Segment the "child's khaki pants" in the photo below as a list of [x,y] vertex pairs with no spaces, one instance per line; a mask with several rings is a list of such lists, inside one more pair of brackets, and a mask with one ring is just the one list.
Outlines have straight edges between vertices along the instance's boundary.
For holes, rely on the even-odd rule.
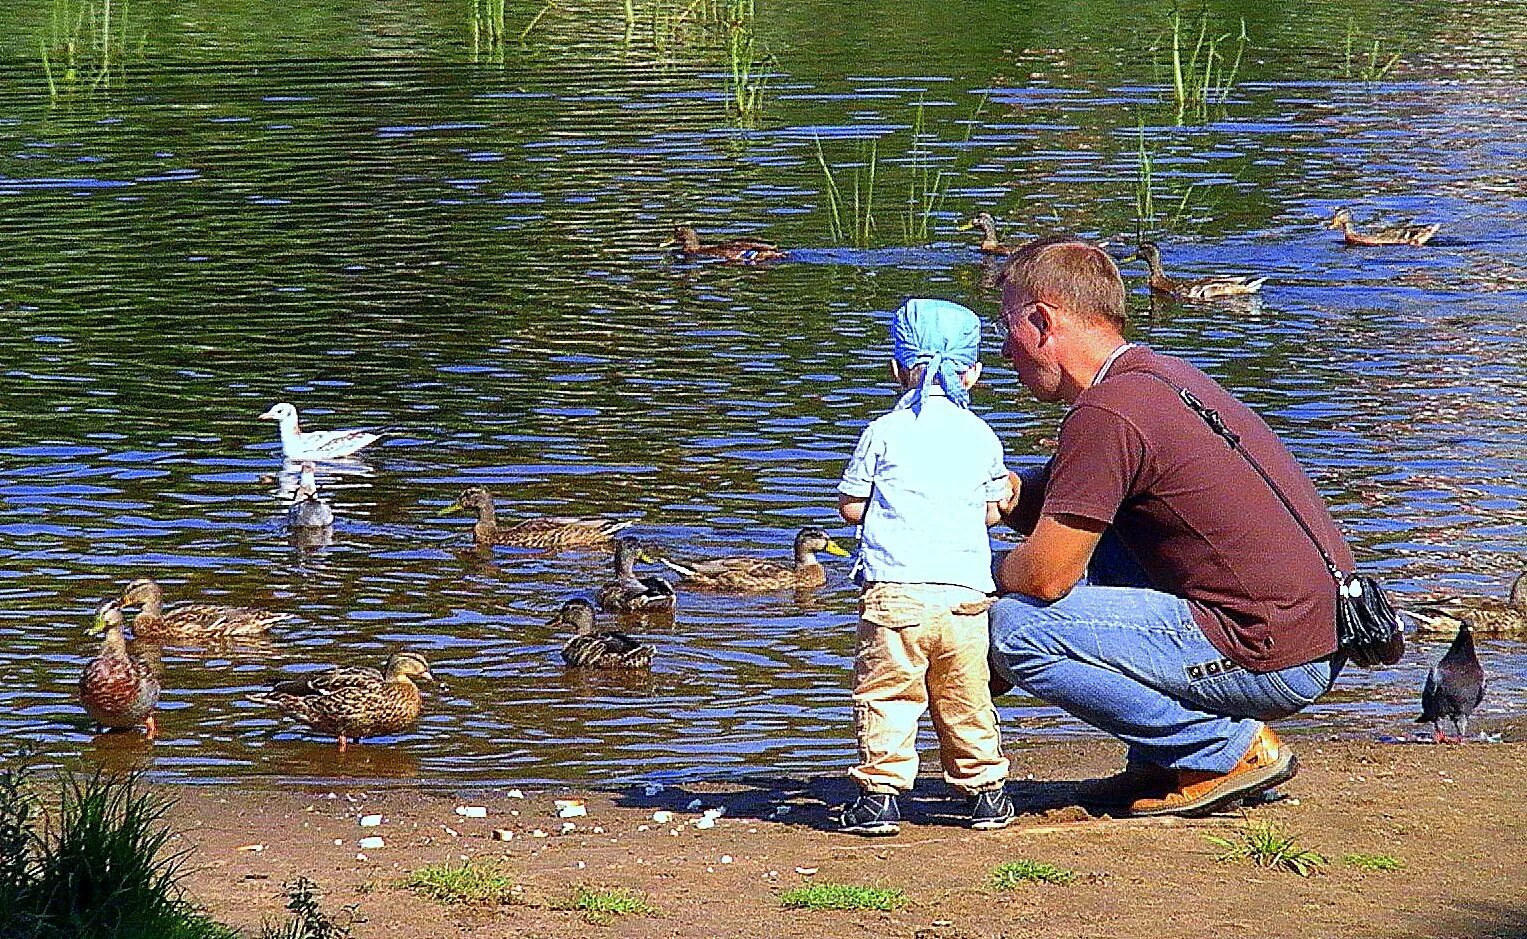
[[894,794],[912,789],[918,768],[916,745],[919,717],[930,709],[940,748],[940,759],[947,783],[970,794],[1003,785],[1009,773],[989,689],[987,597],[972,589],[944,585],[877,583],[867,585],[861,601],[854,699],[855,727],[861,763],[849,773],[866,792]]

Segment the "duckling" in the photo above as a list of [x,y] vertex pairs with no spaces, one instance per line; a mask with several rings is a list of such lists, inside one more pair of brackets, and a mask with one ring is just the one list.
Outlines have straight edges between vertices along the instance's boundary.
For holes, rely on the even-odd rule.
[[318,497],[314,462],[304,461],[301,465],[301,475],[299,484],[294,494],[292,503],[288,510],[288,525],[292,528],[326,528],[333,525],[334,516],[330,507]]
[[151,578],[142,578],[132,581],[124,590],[119,603],[125,607],[139,606],[140,610],[133,620],[132,628],[135,639],[151,642],[180,641],[207,642],[263,635],[272,625],[296,620],[292,614],[272,612],[250,608],[202,604],[183,604],[168,610],[163,609],[163,589]]
[[297,409],[289,403],[278,403],[258,417],[263,420],[275,420],[279,422],[281,440],[284,457],[288,461],[344,459],[380,439],[379,434],[358,430],[302,432]]
[[634,537],[621,537],[616,543],[614,562],[617,580],[601,587],[596,594],[596,600],[600,608],[608,612],[640,612],[673,610],[676,605],[676,594],[672,585],[661,578],[653,576],[638,578],[634,572],[634,565],[638,560],[649,563],[653,561]]
[[1153,292],[1182,300],[1206,300],[1246,296],[1257,293],[1267,277],[1251,278],[1243,276],[1213,276],[1190,280],[1181,280],[1170,278],[1164,273],[1159,249],[1155,243],[1145,242],[1139,245],[1137,253],[1127,260],[1144,260],[1149,268],[1148,285]]
[[979,227],[984,235],[977,249],[983,253],[995,256],[1006,256],[1018,251],[1020,246],[1001,243],[998,237],[995,219],[988,213],[982,212],[959,226],[959,230],[968,230]]
[[158,734],[153,712],[158,703],[161,685],[146,662],[139,657],[129,654],[123,632],[122,603],[112,598],[100,604],[89,634],[104,636],[99,651],[83,670],[79,684],[80,698],[88,714],[98,726],[111,729],[128,729],[143,725],[150,740]]
[[794,566],[752,557],[728,557],[685,564],[659,557],[660,562],[682,576],[682,584],[699,589],[723,592],[765,592],[789,589],[819,587],[826,583],[826,571],[815,555],[818,550],[836,556],[848,556],[849,552],[828,536],[822,529],[809,527],[801,530],[794,539]]
[[1527,638],[1527,571],[1517,576],[1506,600],[1493,597],[1453,597],[1407,604],[1406,612],[1414,624],[1416,634],[1444,636],[1455,633],[1461,626],[1468,625],[1473,634],[1484,637]]
[[1399,225],[1376,229],[1366,233],[1358,231],[1354,226],[1351,212],[1347,207],[1341,207],[1336,210],[1326,227],[1341,230],[1347,246],[1403,246],[1422,247],[1440,231],[1440,224],[1416,225],[1407,220]]
[[350,742],[360,743],[366,737],[397,734],[411,727],[418,721],[422,708],[420,691],[414,680],[433,682],[434,678],[424,657],[415,652],[394,652],[386,662],[385,671],[359,666],[336,666],[295,679],[275,683],[270,691],[250,694],[250,700],[275,707],[286,716],[296,719],[323,733],[337,736],[338,751],[344,752]]
[[549,626],[571,626],[575,634],[562,646],[561,655],[567,667],[605,669],[650,669],[655,650],[652,646],[641,644],[626,634],[612,630],[596,631],[596,615],[594,607],[584,599],[573,599],[564,603],[557,615],[548,622]]
[[714,258],[729,262],[749,264],[779,260],[788,258],[787,252],[770,243],[749,239],[739,239],[708,245],[702,244],[695,229],[685,226],[676,226],[672,237],[661,244],[660,248],[676,247],[676,253],[686,260],[698,258]]
[[504,529],[498,527],[492,494],[484,487],[474,486],[465,490],[454,503],[439,512],[444,515],[467,509],[474,511],[478,519],[473,528],[474,541],[479,548],[500,545],[555,550],[585,548],[606,548],[612,545],[615,535],[635,523],[631,520],[614,520],[588,516],[531,518]]

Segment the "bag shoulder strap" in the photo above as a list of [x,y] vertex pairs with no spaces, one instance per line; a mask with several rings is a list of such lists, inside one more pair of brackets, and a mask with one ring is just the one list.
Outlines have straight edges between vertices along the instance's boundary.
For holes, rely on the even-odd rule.
[[1218,412],[1205,404],[1189,390],[1158,373],[1147,369],[1138,369],[1133,373],[1147,375],[1174,390],[1180,400],[1253,469],[1278,499],[1319,553],[1328,571],[1339,587],[1345,587],[1349,575],[1341,571],[1309,525],[1271,477],[1260,464],[1240,443],[1240,436],[1230,429]]

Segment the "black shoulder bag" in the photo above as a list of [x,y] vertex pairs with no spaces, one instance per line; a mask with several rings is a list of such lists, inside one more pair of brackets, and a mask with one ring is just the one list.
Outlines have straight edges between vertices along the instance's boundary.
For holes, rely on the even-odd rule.
[[1317,549],[1336,586],[1336,630],[1339,648],[1351,662],[1363,667],[1375,667],[1397,663],[1404,652],[1404,635],[1399,619],[1376,579],[1362,575],[1345,573],[1338,568],[1313,531],[1263,468],[1240,444],[1239,435],[1230,430],[1216,410],[1208,407],[1189,390],[1154,372],[1140,370],[1174,389],[1186,406],[1193,412],[1261,477]]

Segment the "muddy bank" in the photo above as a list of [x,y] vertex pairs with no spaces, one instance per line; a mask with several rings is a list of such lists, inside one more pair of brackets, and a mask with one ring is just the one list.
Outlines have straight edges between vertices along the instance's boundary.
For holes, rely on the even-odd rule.
[[[590,932],[651,937],[896,936],[914,937],[1085,936],[1527,936],[1527,781],[1527,743],[1447,747],[1307,739],[1294,739],[1303,767],[1282,802],[1257,808],[1248,817],[1275,821],[1331,860],[1321,873],[1305,878],[1240,862],[1218,862],[1206,837],[1246,824],[1239,813],[1202,820],[1120,820],[1093,816],[1074,806],[1069,781],[1108,773],[1121,756],[1103,743],[1052,745],[1013,754],[1025,776],[1012,786],[1025,815],[1007,831],[976,835],[958,826],[961,807],[933,778],[903,807],[911,820],[896,840],[863,840],[835,834],[825,826],[825,809],[850,793],[842,779],[760,779],[739,783],[642,790],[427,793],[357,787],[276,792],[220,787],[170,789],[180,800],[171,817],[193,849],[190,891],[224,921],[250,927],[282,911],[281,883],[301,874],[320,884],[330,910],[355,905],[355,937],[584,936]],[[412,870],[467,859],[498,858],[517,886],[514,903],[450,906],[416,895],[401,885]],[[893,913],[784,910],[780,892],[812,881],[900,887],[909,902]],[[565,906],[579,884],[639,890],[656,912],[615,918],[600,927]],[[1033,884],[998,893],[988,886],[993,867],[1016,858],[1043,861],[1079,874],[1068,886]],[[1342,860],[1353,853],[1389,855],[1404,865],[1394,872],[1365,871]],[[559,818],[557,799],[585,802],[586,815]],[[462,806],[482,806],[485,818],[458,815]],[[364,837],[381,837],[386,846],[361,849]],[[366,815],[382,815],[381,825],[361,827]],[[708,826],[704,809],[725,809]]]

